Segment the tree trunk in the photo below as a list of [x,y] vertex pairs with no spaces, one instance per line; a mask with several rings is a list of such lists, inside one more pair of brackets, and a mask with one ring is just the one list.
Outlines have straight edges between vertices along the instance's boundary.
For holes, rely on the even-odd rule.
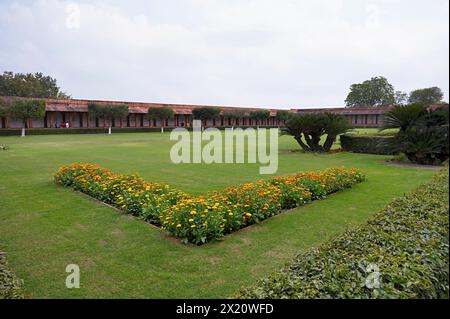
[[320,136],[317,136],[304,134],[305,138],[306,141],[311,150],[315,152],[322,152],[324,151],[322,146],[320,146]]
[[300,135],[296,136],[294,136],[294,138],[301,147],[303,150],[307,151],[311,151],[311,150],[302,140],[302,136]]
[[323,148],[325,152],[329,152],[336,139],[336,136],[332,136],[328,135],[324,144]]

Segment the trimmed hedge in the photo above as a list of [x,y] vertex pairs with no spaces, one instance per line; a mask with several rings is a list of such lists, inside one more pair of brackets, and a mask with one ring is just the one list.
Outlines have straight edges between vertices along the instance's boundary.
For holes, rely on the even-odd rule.
[[[448,167],[438,173],[430,183],[423,185],[413,192],[393,201],[371,219],[367,225],[348,231],[316,249],[312,249],[296,257],[292,263],[284,269],[259,282],[255,287],[241,291],[240,298],[449,298],[449,188],[448,182],[449,174]],[[374,286],[368,278],[376,273],[379,279],[380,287]]]
[[6,258],[6,254],[0,251],[0,299],[18,299],[23,298],[21,291],[22,282],[10,271]]
[[362,153],[382,155],[393,155],[394,153],[388,145],[390,140],[394,137],[390,135],[363,135],[345,134],[340,136],[341,147],[346,151],[357,153]]
[[222,191],[211,192],[203,196],[191,196],[166,185],[146,181],[135,175],[116,174],[102,167],[87,163],[73,163],[59,168],[54,177],[56,183],[73,188],[158,226],[186,242],[201,244],[220,238],[227,234],[256,223],[280,213],[284,210],[300,206],[313,200],[325,198],[329,194],[351,187],[356,184],[364,181],[365,177],[360,171],[354,169],[340,168],[332,168],[318,172],[309,172],[299,173],[293,176],[284,176],[228,188]]
[[[104,134],[108,133],[108,128],[71,128],[67,129],[63,128],[58,129],[54,128],[32,128],[30,129],[26,129],[26,135],[47,135],[70,134]],[[159,132],[162,130],[159,128],[112,128],[112,133],[132,133],[155,132]],[[21,129],[0,129],[0,136],[21,136]],[[163,131],[167,132],[171,131],[173,128],[166,127]]]
[[[71,134],[104,134],[108,133],[108,128],[68,128],[70,129],[62,128],[31,128],[26,130],[26,135],[48,135]],[[138,133],[157,132],[161,132],[161,127],[152,127],[130,128],[126,127],[122,128],[116,128],[112,127],[112,133]],[[0,128],[0,136],[21,136],[21,129],[12,129]],[[165,127],[163,132],[168,132],[172,131],[175,127]],[[260,126],[259,129],[268,128],[275,128],[277,127]],[[225,127],[216,127],[221,130],[225,129]],[[251,126],[251,128],[257,129],[257,126]],[[192,128],[183,127],[186,129],[192,130]],[[250,128],[248,127],[241,127],[244,128]]]

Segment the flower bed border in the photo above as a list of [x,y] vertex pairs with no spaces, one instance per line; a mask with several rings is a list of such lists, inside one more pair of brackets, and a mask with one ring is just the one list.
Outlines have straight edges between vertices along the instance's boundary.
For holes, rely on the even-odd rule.
[[227,234],[260,222],[287,210],[301,206],[313,200],[321,199],[332,193],[348,188],[365,180],[364,174],[357,170],[345,168],[332,168],[317,172],[304,172],[289,176],[283,176],[227,188],[221,191],[210,192],[203,196],[192,196],[177,190],[166,184],[148,182],[136,175],[116,174],[109,170],[90,163],[74,163],[59,168],[54,177],[57,184],[70,187],[87,195],[96,200],[140,218],[167,231],[173,236],[179,238],[184,242],[190,242],[196,244],[201,244],[218,239]]

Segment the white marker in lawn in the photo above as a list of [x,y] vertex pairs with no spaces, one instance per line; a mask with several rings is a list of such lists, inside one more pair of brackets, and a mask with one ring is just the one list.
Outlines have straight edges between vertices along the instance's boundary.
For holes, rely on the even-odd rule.
[[225,129],[224,134],[217,128],[207,128],[202,131],[200,126],[195,125],[192,133],[184,128],[178,128],[173,130],[170,135],[170,140],[178,142],[171,147],[170,156],[172,163],[177,164],[185,163],[204,164],[210,164],[215,163],[222,164],[245,163],[260,163],[259,174],[275,174],[278,168],[278,142],[279,132],[277,128],[272,128],[265,130],[256,130],[252,128],[240,129],[242,128],[229,129]]

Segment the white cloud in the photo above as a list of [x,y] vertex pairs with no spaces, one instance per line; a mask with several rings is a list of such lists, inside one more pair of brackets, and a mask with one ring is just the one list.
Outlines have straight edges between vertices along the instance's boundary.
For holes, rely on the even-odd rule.
[[[5,1],[0,4],[0,70],[27,71],[41,71],[55,76],[63,88],[75,97],[90,98],[232,105],[248,105],[282,107],[305,106],[342,106],[350,84],[378,75],[385,75],[399,89],[408,91],[418,87],[437,85],[443,88],[448,98],[448,1],[435,0],[427,2],[404,0],[318,0],[313,1],[287,0],[231,0],[139,1],[80,1],[43,0],[32,3],[23,1]],[[79,26],[67,28],[67,20],[74,10],[66,10],[70,4],[79,6]]]

